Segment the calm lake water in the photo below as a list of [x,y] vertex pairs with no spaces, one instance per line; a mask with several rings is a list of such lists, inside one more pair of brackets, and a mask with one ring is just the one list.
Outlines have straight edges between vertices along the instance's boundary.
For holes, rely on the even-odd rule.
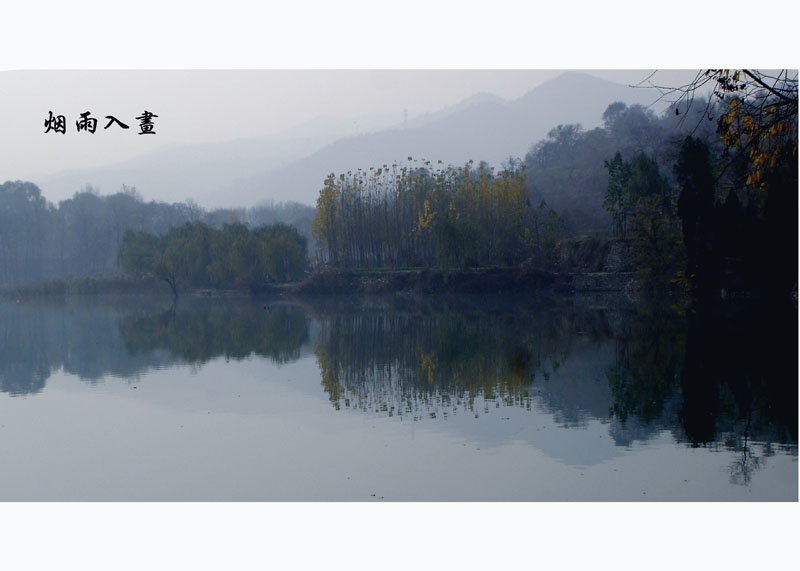
[[713,310],[637,307],[620,299],[570,298],[541,300],[484,296],[365,300],[338,298],[294,304],[272,300],[180,299],[105,298],[0,301],[0,500],[283,500],[638,501],[669,500],[798,501],[797,428],[797,309],[772,312],[738,305]]

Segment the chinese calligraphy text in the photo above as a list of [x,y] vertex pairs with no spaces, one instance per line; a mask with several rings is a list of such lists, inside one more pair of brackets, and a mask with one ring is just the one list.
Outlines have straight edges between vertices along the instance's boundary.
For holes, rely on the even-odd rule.
[[[65,115],[55,115],[50,110],[48,116],[43,123],[46,128],[45,133],[55,132],[54,133],[66,134],[67,130],[67,121]],[[97,118],[91,117],[91,112],[87,111],[79,114],[79,118],[75,123],[77,133],[86,132],[92,134],[96,133],[98,122]],[[156,134],[153,118],[157,118],[157,115],[145,109],[141,116],[135,117],[139,121],[140,135],[145,134]],[[102,129],[106,130],[113,126],[124,130],[131,128],[115,116],[110,115],[106,115],[104,119],[108,119],[108,123]]]

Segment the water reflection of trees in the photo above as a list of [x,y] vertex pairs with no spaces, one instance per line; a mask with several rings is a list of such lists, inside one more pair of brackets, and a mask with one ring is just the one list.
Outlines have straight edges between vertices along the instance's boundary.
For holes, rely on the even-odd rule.
[[[567,359],[575,329],[587,329],[586,335],[598,335],[597,324],[573,312],[552,312],[541,306],[520,308],[510,305],[495,307],[484,302],[470,303],[442,301],[439,306],[424,308],[406,308],[390,312],[364,308],[330,313],[321,318],[321,329],[315,351],[321,371],[323,386],[334,406],[384,411],[391,415],[433,415],[461,408],[475,411],[476,398],[482,397],[484,406],[505,404],[531,407],[531,388],[537,379],[546,380]],[[578,324],[579,316],[587,323]]]
[[782,442],[797,440],[797,309],[791,306],[777,307],[766,304],[742,304],[692,309],[688,315],[688,335],[686,349],[686,362],[681,381],[683,400],[681,418],[687,440],[695,445],[711,442],[726,432],[747,433],[753,438]]
[[42,391],[48,378],[59,369],[93,383],[107,375],[133,379],[150,369],[185,363],[199,364],[221,356],[238,360],[254,354],[282,363],[297,359],[302,346],[308,342],[310,317],[300,307],[245,300],[188,300],[173,308],[162,300],[113,299],[108,301],[92,298],[16,303],[0,303],[0,391],[16,395],[30,394]]
[[[564,426],[583,426],[589,417],[611,422],[609,430],[618,446],[647,439],[666,429],[686,445],[722,447],[741,455],[731,470],[733,480],[745,482],[763,459],[778,449],[797,453],[797,307],[772,307],[767,304],[728,303],[685,310],[651,307],[603,310],[495,296],[476,298],[430,298],[425,301],[397,298],[387,305],[341,300],[311,304],[320,326],[314,347],[324,388],[335,407],[382,411],[392,415],[428,416],[507,405],[531,407],[534,400]],[[14,395],[40,392],[51,374],[60,369],[92,382],[107,375],[131,378],[149,369],[184,363],[201,364],[218,357],[239,359],[258,354],[281,364],[299,358],[302,347],[310,343],[311,316],[305,307],[248,300],[184,300],[176,308],[162,302],[49,301],[35,304],[0,303],[0,390]]]
[[584,416],[611,420],[610,432],[619,446],[669,430],[675,439],[690,446],[720,447],[741,455],[731,467],[733,481],[745,482],[776,446],[796,455],[797,429],[797,313],[793,307],[779,311],[740,303],[683,309],[646,303],[634,309],[597,310],[530,304],[504,304],[491,300],[457,304],[406,305],[398,308],[345,307],[320,313],[321,332],[315,349],[325,390],[336,408],[352,408],[420,418],[467,410],[475,413],[504,404],[530,408],[534,400],[549,411],[563,426],[581,426]]
[[136,358],[129,355],[118,333],[119,312],[130,309],[124,306],[113,307],[85,300],[69,303],[62,300],[48,300],[37,303],[26,302],[0,303],[0,391],[16,395],[36,393],[44,389],[47,379],[59,369],[93,383],[106,374],[128,377],[134,376],[145,367],[163,365],[166,356],[158,355]]
[[0,309],[0,390],[14,395],[38,392],[44,388],[46,379],[50,376],[53,366],[48,356],[49,348],[42,342],[41,335],[37,335],[41,316],[22,311],[7,304],[1,304]]
[[674,395],[677,390],[677,381],[682,367],[686,336],[684,320],[672,308],[642,306],[640,310],[632,315],[623,336],[617,339],[615,364],[607,372],[608,383],[614,398],[612,414],[623,423],[633,416],[646,423],[650,423],[661,418],[666,404]]
[[119,330],[126,347],[131,354],[148,354],[160,349],[166,350],[177,359],[191,363],[203,363],[220,356],[240,360],[253,354],[269,358],[276,363],[285,363],[299,359],[301,347],[309,340],[309,317],[300,307],[290,305],[249,303],[245,304],[210,304],[177,309],[173,307],[159,314],[127,314],[120,319]]
[[[632,316],[629,336],[619,342],[616,363],[608,372],[609,384],[614,395],[613,415],[623,423],[632,417],[649,422],[658,419],[670,428],[675,437],[691,446],[722,446],[741,455],[731,467],[732,482],[748,483],[751,474],[774,450],[772,443],[778,443],[796,455],[797,431],[797,310],[794,306],[777,307],[762,303],[737,302],[733,303],[694,305],[684,312],[645,309]],[[678,401],[675,411],[670,405]]]

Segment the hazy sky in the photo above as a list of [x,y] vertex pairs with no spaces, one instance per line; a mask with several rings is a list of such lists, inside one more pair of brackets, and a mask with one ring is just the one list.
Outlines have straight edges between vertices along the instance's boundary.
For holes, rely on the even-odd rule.
[[[0,180],[27,178],[69,169],[98,166],[123,160],[170,144],[206,142],[276,135],[316,117],[360,117],[392,113],[401,116],[406,108],[410,117],[440,109],[479,92],[489,92],[513,100],[557,75],[560,71],[456,71],[329,71],[163,71],[0,71],[0,106],[3,128],[0,146]],[[624,84],[637,83],[648,76],[649,71],[589,71],[595,75]],[[44,122],[50,111],[67,119],[67,135],[45,133]],[[98,131],[93,134],[75,132],[75,121],[87,110],[98,120]],[[145,109],[156,114],[154,135],[139,135],[137,118]],[[113,115],[132,127],[127,132],[113,126],[105,131],[106,115]],[[659,72],[657,77],[665,83],[683,80],[687,73]]]

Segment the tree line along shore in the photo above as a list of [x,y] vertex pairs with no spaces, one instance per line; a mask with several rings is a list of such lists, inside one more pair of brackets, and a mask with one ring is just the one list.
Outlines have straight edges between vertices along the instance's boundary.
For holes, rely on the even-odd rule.
[[144,201],[133,188],[105,197],[88,188],[57,205],[48,203],[34,183],[17,181],[0,184],[0,290],[7,295],[120,292],[140,293],[165,289],[175,295],[187,291],[308,294],[331,293],[563,291],[635,288],[638,292],[690,294],[708,298],[743,293],[789,298],[797,289],[797,82],[783,75],[783,82],[765,85],[760,76],[746,70],[709,70],[714,91],[709,101],[680,99],[660,117],[642,106],[614,103],[605,110],[602,126],[586,131],[579,125],[558,125],[522,159],[511,157],[499,168],[472,160],[459,167],[420,157],[331,174],[322,181],[316,207],[293,204],[265,205],[259,208],[206,211],[190,201],[171,205]]

